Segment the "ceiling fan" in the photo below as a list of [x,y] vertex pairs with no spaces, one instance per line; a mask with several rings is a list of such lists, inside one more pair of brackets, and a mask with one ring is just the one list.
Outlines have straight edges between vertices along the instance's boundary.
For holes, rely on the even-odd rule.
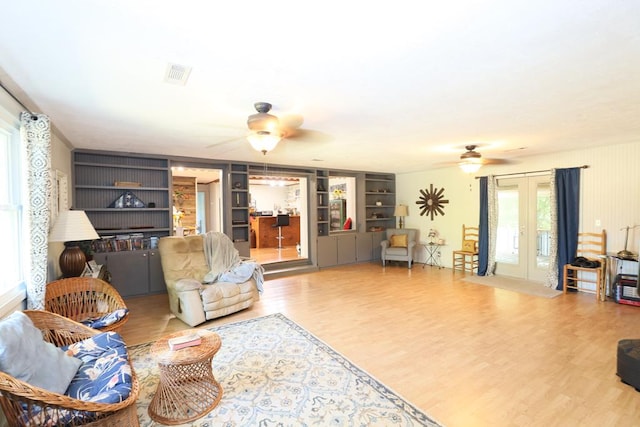
[[467,151],[460,155],[460,161],[458,164],[463,171],[467,173],[474,173],[478,171],[482,165],[495,164],[506,164],[510,162],[505,159],[493,159],[483,158],[481,154],[475,150],[477,147],[477,145],[466,145],[465,148]]
[[[247,119],[247,123],[248,133],[246,137],[254,149],[265,154],[269,151],[273,150],[280,140],[302,140],[314,142],[324,142],[332,139],[322,132],[301,128],[304,121],[303,116],[298,114],[286,114],[279,117],[271,114],[272,104],[265,102],[255,102],[254,106],[256,113],[249,115]],[[243,139],[243,136],[222,141],[208,146],[210,147]]]

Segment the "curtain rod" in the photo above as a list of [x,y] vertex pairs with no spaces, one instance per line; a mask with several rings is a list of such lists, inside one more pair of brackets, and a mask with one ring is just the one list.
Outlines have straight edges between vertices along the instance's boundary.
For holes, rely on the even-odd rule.
[[[551,172],[551,169],[548,169],[544,170],[540,170],[523,172],[492,175],[495,177],[503,177],[508,176],[523,175],[532,174],[536,173]],[[581,165],[583,166],[578,166],[578,168],[583,169],[589,168],[591,166],[587,165]],[[484,176],[476,176],[475,179],[479,179],[480,178]]]
[[34,113],[27,107],[15,96],[14,96],[12,92],[10,92],[8,88],[4,86],[4,85],[0,80],[0,87],[8,94],[21,106],[31,115],[32,120],[37,120],[37,115]]

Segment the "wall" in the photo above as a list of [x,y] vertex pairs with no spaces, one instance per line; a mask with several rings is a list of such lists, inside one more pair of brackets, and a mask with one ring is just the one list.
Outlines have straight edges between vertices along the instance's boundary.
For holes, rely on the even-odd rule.
[[[625,231],[620,229],[627,226],[640,225],[640,140],[631,143],[561,152],[550,155],[528,157],[518,164],[497,166],[485,166],[478,172],[478,176],[513,173],[590,165],[588,169],[582,170],[581,187],[580,231],[607,231],[607,252],[617,252],[625,246]],[[429,229],[437,229],[441,238],[446,239],[446,246],[442,248],[442,261],[444,266],[451,267],[451,253],[461,245],[461,224],[478,224],[479,210],[479,184],[474,175],[466,175],[456,167],[396,175],[397,203],[409,205],[409,216],[405,218],[405,228],[419,228],[421,241],[426,242]],[[420,190],[428,189],[430,184],[439,189],[444,187],[444,198],[450,201],[444,208],[444,216],[436,216],[432,222],[428,216],[420,216],[418,206],[415,202],[419,200]],[[637,252],[640,245],[640,227],[629,232],[629,250]],[[420,261],[424,261],[424,252],[418,256]],[[600,220],[601,226],[595,227],[596,220]]]
[[256,211],[271,211],[275,214],[278,209],[283,209],[288,206],[287,201],[289,191],[286,186],[274,186],[251,183],[249,189],[251,196],[251,205],[254,206]]
[[[68,208],[73,208],[73,202],[72,180],[71,167],[71,147],[53,130],[51,140],[51,169],[59,171],[63,173],[67,176],[67,180]],[[48,247],[48,261],[47,265],[48,277],[47,281],[51,281],[61,276],[58,259],[64,248],[64,242],[51,242]],[[50,228],[54,225],[50,223]]]

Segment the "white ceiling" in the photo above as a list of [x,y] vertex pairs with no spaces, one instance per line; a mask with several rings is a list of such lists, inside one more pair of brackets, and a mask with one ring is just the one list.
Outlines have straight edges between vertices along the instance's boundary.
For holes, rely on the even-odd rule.
[[[457,160],[467,144],[478,144],[484,157],[517,159],[525,156],[589,146],[631,142],[640,140],[640,0],[513,0],[383,1],[245,1],[73,0],[5,1],[0,8],[0,80],[33,108],[46,114],[74,147],[329,168],[404,172],[424,170]],[[313,140],[285,140],[265,156],[251,149],[246,139],[246,119],[256,101],[271,102],[275,115],[293,113],[304,115],[303,129],[317,131]],[[193,67],[185,87],[163,82],[168,63]]]

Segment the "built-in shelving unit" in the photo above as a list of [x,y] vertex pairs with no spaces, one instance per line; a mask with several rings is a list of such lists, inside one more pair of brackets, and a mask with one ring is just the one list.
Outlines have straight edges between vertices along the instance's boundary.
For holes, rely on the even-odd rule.
[[383,174],[367,173],[365,176],[365,206],[367,231],[380,231],[389,228],[395,227],[396,220],[394,216],[395,202],[395,175],[391,174]]
[[229,183],[231,187],[231,221],[232,239],[241,256],[248,256],[250,251],[249,193],[249,182],[248,165],[244,164],[230,164],[230,172]]
[[[100,236],[120,234],[141,233],[146,237],[170,235],[172,223],[168,160],[164,159],[106,154],[91,152],[73,151],[73,169],[74,187],[73,208],[85,211]],[[117,207],[111,207],[115,201],[127,193],[144,203],[144,207],[138,207],[134,204]]]
[[329,182],[328,171],[324,170],[316,170],[316,179],[317,211],[317,218],[318,236],[328,236],[329,232],[329,191],[328,193]]
[[[126,261],[145,257],[135,252],[152,251],[159,238],[173,234],[173,199],[178,198],[169,167],[173,159],[150,155],[80,150],[74,150],[72,154],[73,194],[73,208],[84,210],[101,237],[114,236],[115,246],[106,244],[110,239],[98,241],[105,263],[109,269],[116,269]],[[393,216],[396,202],[394,174],[351,171],[332,171],[325,169],[306,170],[315,180],[315,189],[311,188],[308,194],[315,198],[309,204],[313,210],[308,225],[310,238],[317,238],[318,265],[324,266],[375,259],[382,230],[395,227],[396,220]],[[239,162],[220,163],[225,175],[223,204],[224,232],[230,236],[241,256],[251,256],[251,236],[249,174],[252,164]],[[357,208],[357,226],[348,231],[330,231],[330,176],[356,178],[354,204]],[[112,207],[113,202],[126,193],[144,203],[140,206]],[[144,259],[134,264],[142,271],[156,272],[158,263],[143,263]],[[115,252],[124,252],[118,237],[123,240],[130,234],[129,256],[123,254],[115,257]],[[143,287],[135,291],[132,280],[121,279],[131,295],[143,292]],[[143,286],[151,292],[159,287],[155,279],[148,279]],[[123,270],[122,278],[126,277],[134,267]],[[297,195],[289,195],[290,201],[295,201]],[[189,196],[188,200],[194,201],[195,197]],[[149,273],[150,278],[159,275]],[[140,237],[145,243],[140,244]]]

